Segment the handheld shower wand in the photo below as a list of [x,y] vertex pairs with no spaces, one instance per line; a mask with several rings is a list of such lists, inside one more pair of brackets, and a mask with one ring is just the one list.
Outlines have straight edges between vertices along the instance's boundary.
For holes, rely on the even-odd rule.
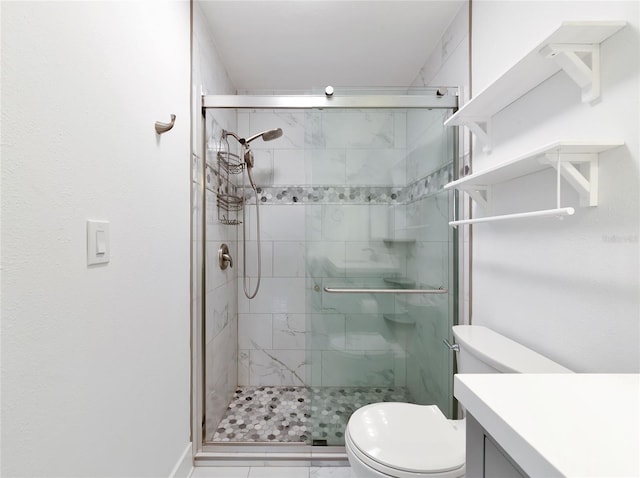
[[254,157],[252,152],[247,144],[245,144],[246,151],[244,155],[244,160],[246,167],[247,175],[249,179],[252,188],[257,195],[257,188],[253,177],[252,170],[254,166]]

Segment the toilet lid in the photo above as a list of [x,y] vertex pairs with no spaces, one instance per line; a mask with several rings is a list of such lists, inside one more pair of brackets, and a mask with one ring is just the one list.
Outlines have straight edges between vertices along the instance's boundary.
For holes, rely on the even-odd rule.
[[426,472],[433,473],[450,471],[462,467],[465,461],[465,433],[455,429],[435,405],[425,406],[396,402],[372,404],[361,408],[352,415],[348,424],[348,431],[354,445],[366,456],[388,467],[411,472],[422,473]]

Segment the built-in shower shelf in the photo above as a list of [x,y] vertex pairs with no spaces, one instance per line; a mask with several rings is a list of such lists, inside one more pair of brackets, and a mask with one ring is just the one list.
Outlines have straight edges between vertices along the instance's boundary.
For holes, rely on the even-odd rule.
[[410,325],[416,324],[416,319],[407,312],[402,313],[392,314],[383,314],[383,318],[386,320],[397,324]]
[[625,26],[627,22],[619,21],[584,21],[579,22],[565,22],[521,59],[462,107],[445,122],[445,126],[466,125],[484,146],[484,150],[488,152],[492,147],[491,142],[490,121],[493,116],[560,70],[564,70],[582,90],[582,102],[591,102],[600,96],[600,44]]
[[416,241],[416,239],[403,239],[397,238],[399,239],[391,238],[383,238],[383,242],[388,245],[399,244],[406,244],[406,245],[410,244],[414,244]]
[[383,280],[386,283],[402,289],[412,289],[416,287],[416,281],[412,279],[403,277],[384,277]]
[[571,207],[561,207],[560,202],[561,177],[580,194],[581,206],[596,206],[598,201],[598,161],[600,153],[621,146],[623,141],[557,141],[486,169],[446,184],[444,189],[457,189],[466,193],[487,212],[491,211],[492,186],[501,183],[551,168],[557,169],[557,182],[556,186],[557,208],[520,213],[477,218],[449,222],[451,226],[531,217],[572,215],[575,210]]

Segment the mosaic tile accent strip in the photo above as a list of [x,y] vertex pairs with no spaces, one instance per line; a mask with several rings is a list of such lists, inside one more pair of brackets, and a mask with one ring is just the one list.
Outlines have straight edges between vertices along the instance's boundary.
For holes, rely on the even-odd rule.
[[410,203],[422,199],[438,192],[442,191],[445,185],[453,180],[453,163],[451,163],[425,177],[418,180],[403,189],[403,194],[405,198],[405,203]]
[[334,446],[344,444],[344,432],[348,419],[355,410],[367,404],[385,401],[409,401],[408,391],[404,388],[383,388],[307,387],[238,387],[228,407],[226,412],[212,438],[213,442],[292,442]]
[[[378,186],[298,186],[258,187],[258,194],[262,204],[307,204],[311,203],[324,204],[404,204],[416,201],[441,191],[446,184],[452,180],[453,174],[453,164],[448,164],[442,168],[404,187]],[[247,188],[244,195],[247,204],[255,204],[255,196],[252,190]]]
[[[403,202],[402,188],[396,187],[326,186],[283,186],[279,187],[258,187],[258,193],[262,204],[306,204],[310,203],[327,204],[398,204]],[[252,190],[245,194],[248,203],[254,204],[256,199]]]

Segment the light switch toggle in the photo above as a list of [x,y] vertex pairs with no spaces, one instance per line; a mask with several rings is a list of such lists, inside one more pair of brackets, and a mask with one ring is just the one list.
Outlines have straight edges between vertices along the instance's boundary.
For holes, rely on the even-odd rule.
[[97,230],[96,233],[96,255],[102,255],[106,253],[106,238],[105,231],[101,230]]
[[105,263],[110,262],[109,222],[105,221],[99,221],[87,220],[87,264],[90,265]]

